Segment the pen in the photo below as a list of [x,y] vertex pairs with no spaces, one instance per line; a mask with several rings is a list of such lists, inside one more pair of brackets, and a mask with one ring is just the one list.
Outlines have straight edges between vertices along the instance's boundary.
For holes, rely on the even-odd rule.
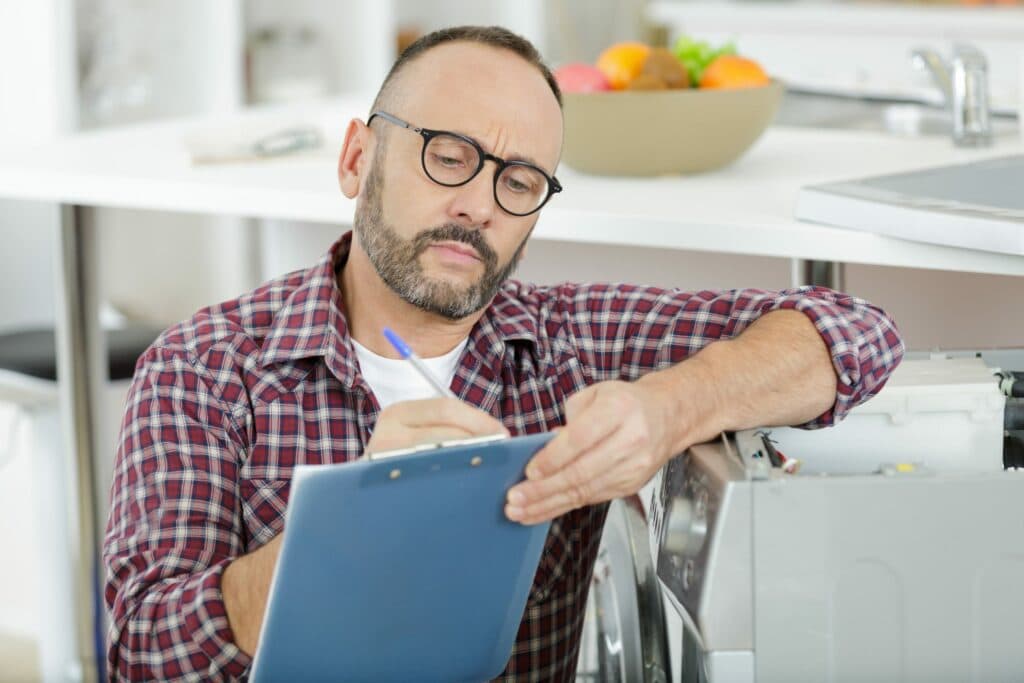
[[423,362],[399,336],[395,332],[388,328],[383,328],[383,334],[399,353],[403,359],[408,360],[417,371],[436,391],[441,396],[453,398],[457,398],[453,392],[439,381],[429,370]]

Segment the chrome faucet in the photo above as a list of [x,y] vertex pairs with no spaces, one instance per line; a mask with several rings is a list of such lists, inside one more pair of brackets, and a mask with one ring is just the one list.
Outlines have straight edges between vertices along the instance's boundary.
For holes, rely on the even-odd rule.
[[980,146],[992,144],[987,73],[987,62],[980,50],[968,44],[956,44],[951,66],[934,50],[923,48],[913,50],[911,54],[912,62],[915,68],[929,71],[944,97],[945,105],[951,116],[953,142],[959,146]]

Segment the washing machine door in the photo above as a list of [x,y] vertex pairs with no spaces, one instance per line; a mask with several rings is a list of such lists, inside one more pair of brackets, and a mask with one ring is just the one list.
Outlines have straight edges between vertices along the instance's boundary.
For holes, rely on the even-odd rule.
[[636,495],[611,502],[596,561],[587,604],[576,681],[666,683],[670,682],[667,633],[662,598],[649,544],[649,534],[640,498]]

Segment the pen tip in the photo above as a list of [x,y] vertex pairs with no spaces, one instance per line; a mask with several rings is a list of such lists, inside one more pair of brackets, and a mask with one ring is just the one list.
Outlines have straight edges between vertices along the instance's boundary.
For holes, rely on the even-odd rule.
[[411,350],[399,336],[389,328],[385,327],[383,329],[383,334],[387,339],[403,358],[407,358],[411,354]]

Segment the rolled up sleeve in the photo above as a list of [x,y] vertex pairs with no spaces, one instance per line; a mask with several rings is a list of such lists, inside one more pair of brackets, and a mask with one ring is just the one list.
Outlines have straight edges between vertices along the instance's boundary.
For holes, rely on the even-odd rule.
[[251,659],[234,644],[220,588],[223,569],[242,552],[241,523],[237,516],[236,478],[240,448],[233,438],[229,413],[220,405],[215,392],[187,357],[153,348],[142,358],[129,394],[115,465],[110,514],[102,552],[106,573],[105,597],[111,624],[108,636],[108,670],[111,680],[230,680],[244,677]]
[[754,295],[751,302],[741,304],[741,310],[753,309],[758,311],[758,316],[769,311],[790,309],[805,313],[815,326],[824,343],[828,346],[838,381],[835,401],[830,409],[815,419],[799,426],[806,428],[817,428],[830,426],[843,419],[850,410],[878,393],[903,357],[904,345],[894,321],[881,309],[862,299],[823,288],[807,287],[782,292],[766,301],[758,301],[758,296]]
[[828,347],[838,381],[835,401],[829,410],[800,427],[808,428],[826,427],[842,419],[852,408],[878,393],[903,356],[904,346],[894,321],[881,309],[859,298],[821,287],[805,287],[774,291],[752,289],[687,291],[623,285],[562,286],[558,291],[565,303],[572,342],[596,380],[633,379],[682,361],[714,341],[736,337],[761,316],[776,310],[792,309],[806,314]]

